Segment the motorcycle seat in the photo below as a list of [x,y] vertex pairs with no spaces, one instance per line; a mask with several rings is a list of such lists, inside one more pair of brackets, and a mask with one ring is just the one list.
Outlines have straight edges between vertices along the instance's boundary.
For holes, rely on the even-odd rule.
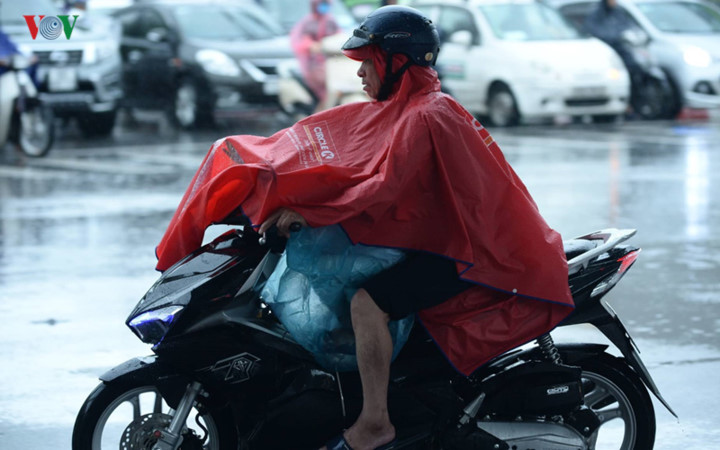
[[599,241],[595,240],[579,239],[572,239],[574,240],[564,241],[564,250],[568,261],[575,257],[580,255],[597,247]]

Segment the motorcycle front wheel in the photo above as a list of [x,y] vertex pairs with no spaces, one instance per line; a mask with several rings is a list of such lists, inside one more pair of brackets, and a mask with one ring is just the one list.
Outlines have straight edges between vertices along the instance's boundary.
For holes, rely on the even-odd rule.
[[[77,417],[72,438],[72,450],[103,450],[110,449],[133,450],[137,449],[150,450],[157,441],[155,432],[166,427],[172,418],[172,411],[156,387],[139,380],[102,383],[90,394]],[[236,428],[233,423],[230,411],[210,411],[193,408],[183,430],[183,442],[178,450],[235,450],[238,444]]]
[[599,357],[584,361],[579,364],[582,369],[582,386],[585,404],[595,412],[601,422],[600,426],[592,438],[594,445],[590,447],[594,450],[620,450],[653,449],[656,429],[654,408],[646,388],[638,376],[622,359],[607,354],[603,354]]

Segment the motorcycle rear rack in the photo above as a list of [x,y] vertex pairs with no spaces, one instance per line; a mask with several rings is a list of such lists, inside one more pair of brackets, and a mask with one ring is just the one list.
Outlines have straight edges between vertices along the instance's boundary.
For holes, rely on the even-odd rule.
[[636,229],[625,229],[607,228],[576,238],[576,240],[603,240],[603,243],[593,249],[579,255],[568,261],[568,269],[569,275],[576,273],[587,266],[592,259],[602,254],[616,246],[620,243],[627,240],[636,234]]

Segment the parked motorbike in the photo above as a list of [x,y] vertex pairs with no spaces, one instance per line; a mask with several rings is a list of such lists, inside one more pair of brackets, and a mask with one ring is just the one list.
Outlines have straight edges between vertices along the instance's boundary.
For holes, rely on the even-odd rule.
[[631,92],[630,103],[634,112],[643,118],[651,120],[660,119],[672,119],[680,111],[679,101],[668,77],[649,50],[650,38],[644,31],[637,29],[629,29],[623,32],[621,40],[626,49],[632,56],[639,66],[639,71],[636,75],[631,74]]
[[343,34],[336,34],[325,38],[322,43],[322,49],[326,56],[325,66],[327,95],[323,105],[318,108],[320,99],[309,87],[302,76],[298,62],[294,60],[278,64],[278,101],[283,112],[294,121],[301,119],[321,109],[325,109],[343,104],[370,100],[363,90],[357,74],[359,64],[343,55],[340,49],[347,37]]
[[36,87],[26,71],[29,66],[29,60],[25,55],[15,54],[6,63],[9,70],[0,77],[0,149],[10,140],[25,154],[32,157],[41,157],[47,155],[52,145],[54,138],[54,116],[51,108],[40,101]]
[[[285,243],[278,237],[262,239],[250,226],[229,231],[183,259],[162,274],[128,317],[126,324],[144,342],[152,344],[154,355],[132,359],[108,371],[81,407],[74,426],[72,445],[73,450],[130,449],[203,449],[207,450],[250,449],[316,449],[354,422],[362,405],[360,379],[356,372],[332,372],[321,367],[306,350],[297,344],[259,295],[282,253]],[[391,368],[389,411],[397,432],[397,448],[460,450],[471,449],[652,449],[655,437],[655,414],[649,391],[674,414],[659,392],[619,317],[603,299],[634,263],[641,249],[622,243],[634,235],[635,230],[604,229],[566,242],[570,286],[577,308],[562,325],[593,324],[622,352],[622,357],[611,356],[605,343],[555,344],[550,334],[499,356],[467,378],[454,371],[424,329],[417,324]]]

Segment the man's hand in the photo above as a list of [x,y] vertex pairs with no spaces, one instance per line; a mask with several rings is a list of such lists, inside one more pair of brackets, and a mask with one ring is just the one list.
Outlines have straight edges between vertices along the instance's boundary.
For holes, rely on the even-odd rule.
[[287,208],[280,208],[269,216],[262,224],[259,229],[259,233],[264,235],[266,231],[274,225],[276,225],[280,235],[290,238],[290,225],[294,223],[299,223],[304,227],[308,226],[307,222],[299,213]]

